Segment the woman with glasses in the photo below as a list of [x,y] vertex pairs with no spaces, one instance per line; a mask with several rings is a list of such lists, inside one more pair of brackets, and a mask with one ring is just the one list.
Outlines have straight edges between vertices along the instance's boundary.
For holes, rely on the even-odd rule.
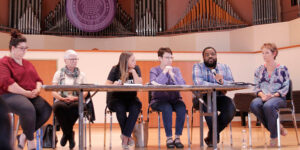
[[[164,92],[152,92],[152,97],[150,105],[153,110],[161,111],[163,118],[163,122],[167,139],[166,144],[167,148],[183,148],[184,146],[180,139],[184,125],[185,119],[186,107],[179,92],[177,91],[171,91],[167,92],[163,91]],[[172,66],[173,59],[173,55],[170,48],[160,48],[158,51],[158,58],[160,61],[160,65],[155,67],[151,68],[150,73],[150,80],[151,84],[156,85],[185,85],[185,82],[182,76],[179,68]],[[175,110],[176,114],[175,137],[173,141],[172,128],[172,112]]]
[[17,136],[18,146],[19,149],[23,149],[27,140],[27,149],[31,150],[36,149],[36,145],[34,139],[34,132],[42,126],[49,118],[51,114],[51,106],[40,96],[39,96],[42,84],[42,81],[33,65],[27,60],[23,59],[23,58],[27,51],[27,42],[26,38],[21,35],[22,34],[15,30],[11,34],[11,39],[9,44],[10,56],[4,56],[0,61],[0,96],[7,105],[9,111],[18,115],[20,119],[20,124],[24,132]]
[[[59,92],[55,91],[51,93],[55,99],[53,107],[54,114],[58,121],[62,129],[63,135],[60,141],[61,146],[65,146],[68,140],[70,149],[74,148],[75,144],[73,127],[75,123],[78,118],[78,99],[79,93],[75,91],[63,91]],[[64,55],[64,61],[66,66],[62,68],[56,72],[53,78],[52,85],[76,85],[86,83],[86,78],[84,73],[80,71],[78,67],[77,68],[78,57],[77,53],[73,50],[67,50]],[[85,97],[87,96],[87,92],[84,92],[83,96]]]

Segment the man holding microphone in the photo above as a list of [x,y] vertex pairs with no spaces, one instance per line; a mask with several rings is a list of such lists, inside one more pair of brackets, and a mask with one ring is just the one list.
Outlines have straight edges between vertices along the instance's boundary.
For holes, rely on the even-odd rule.
[[[217,63],[217,57],[216,50],[212,47],[206,47],[202,52],[204,63],[200,63],[194,64],[193,69],[193,79],[194,85],[224,85],[232,83],[234,81],[232,75],[231,71],[228,65]],[[236,108],[233,103],[232,99],[226,96],[226,91],[217,92],[217,109],[220,113],[217,118],[217,141],[219,144],[220,133],[231,121],[234,117]],[[212,116],[205,116],[205,117],[209,130],[207,137],[204,140],[208,147],[213,147],[212,140]],[[193,102],[194,108],[199,109],[199,101],[194,97]],[[203,93],[202,97],[205,102],[207,101],[207,95]],[[208,110],[204,104],[203,111],[205,112]]]

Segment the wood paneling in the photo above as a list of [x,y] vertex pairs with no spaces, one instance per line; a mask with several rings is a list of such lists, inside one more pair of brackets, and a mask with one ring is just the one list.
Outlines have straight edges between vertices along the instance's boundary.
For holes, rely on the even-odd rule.
[[[192,76],[192,71],[193,65],[198,62],[196,61],[174,61],[172,66],[178,67],[181,71],[182,75],[185,80],[187,85],[193,85]],[[143,84],[149,83],[150,77],[150,72],[149,72],[151,68],[159,65],[161,63],[158,61],[137,61],[137,65],[140,67],[143,80]],[[138,96],[143,105],[142,109],[143,111],[144,118],[146,121],[147,116],[148,102],[148,93],[144,92],[140,92],[139,91]],[[181,96],[182,96],[187,109],[188,109],[189,115],[191,117],[192,97],[192,93],[190,92],[181,92]],[[157,114],[153,112],[150,116],[149,128],[150,127],[157,127]],[[194,125],[197,126],[199,125],[199,115],[197,114],[196,113],[195,118]],[[175,113],[173,113],[173,117],[172,122],[173,120],[173,126],[175,126],[175,122],[176,116],[175,118]],[[161,121],[161,125],[163,126],[162,119]]]
[[7,26],[9,25],[9,1],[11,0],[1,0],[0,5],[0,25]]

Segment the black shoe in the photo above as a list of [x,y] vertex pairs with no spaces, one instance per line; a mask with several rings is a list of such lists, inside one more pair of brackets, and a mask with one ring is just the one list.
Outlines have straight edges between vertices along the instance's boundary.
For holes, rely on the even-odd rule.
[[60,141],[61,146],[65,146],[67,142],[68,138],[66,134],[63,134],[63,135]]
[[69,138],[69,148],[72,149],[74,148],[76,143],[75,144],[74,135],[74,131],[73,131],[71,136]]
[[[167,139],[167,143],[166,143],[167,148],[175,148],[175,145],[171,137],[170,139]],[[172,142],[169,141],[169,140],[171,140]],[[169,141],[169,142],[168,141]]]
[[[211,136],[207,136],[204,140],[208,147],[213,147],[213,144]],[[217,143],[219,143],[219,135],[217,138]]]
[[213,145],[212,141],[210,137],[206,137],[204,140],[207,146],[209,147],[213,147]]
[[181,142],[179,138],[175,138],[174,143],[174,144],[176,147],[177,148],[184,148],[184,146]]

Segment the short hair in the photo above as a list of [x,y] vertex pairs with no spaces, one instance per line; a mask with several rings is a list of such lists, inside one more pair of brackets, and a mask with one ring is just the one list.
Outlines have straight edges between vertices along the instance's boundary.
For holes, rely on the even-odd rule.
[[12,46],[17,47],[18,44],[22,42],[27,42],[27,40],[18,30],[14,29],[11,31],[11,38],[9,44],[9,50],[11,51]]
[[172,50],[168,47],[161,47],[160,49],[159,47],[158,53],[158,57],[163,57],[163,54],[166,53],[170,53],[172,56]]
[[202,52],[202,56],[204,57],[204,54],[206,50],[211,49],[215,51],[216,54],[216,52],[215,48],[214,48],[210,46],[209,47],[205,47]]
[[264,48],[268,49],[274,54],[275,53],[274,59],[276,59],[276,58],[278,54],[278,50],[275,44],[273,43],[264,43],[262,47],[261,46],[261,50]]
[[74,50],[70,49],[68,50],[66,50],[64,55],[64,59],[68,59],[70,55],[73,55],[71,54],[78,56],[78,55]]

